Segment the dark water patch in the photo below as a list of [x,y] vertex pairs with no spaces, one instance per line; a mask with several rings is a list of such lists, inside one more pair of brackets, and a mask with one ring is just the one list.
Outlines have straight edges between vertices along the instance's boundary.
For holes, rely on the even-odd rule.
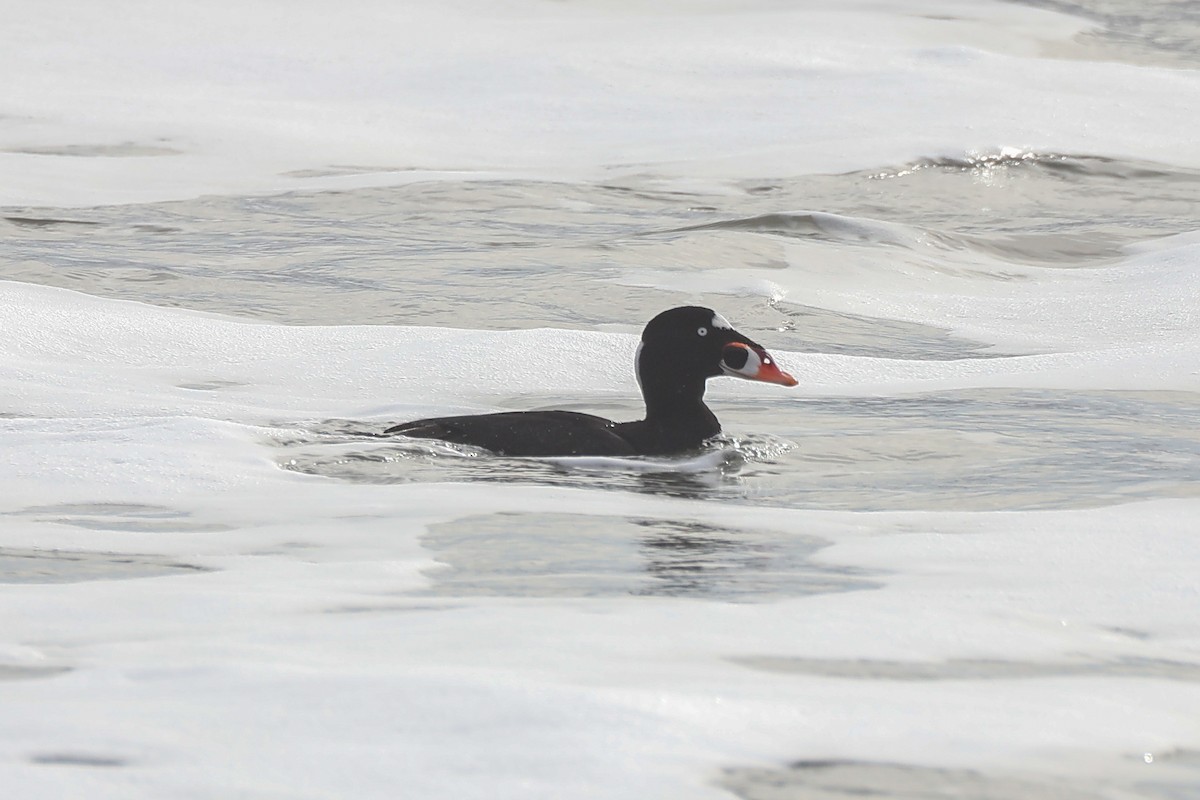
[[16,226],[40,229],[51,228],[58,226],[94,226],[100,224],[94,221],[51,217],[38,217],[9,215],[3,217],[4,220]]
[[[1200,172],[1138,161],[1013,151],[962,159],[931,159],[844,174],[742,182],[713,191],[671,192],[656,175],[631,175],[617,184],[449,180],[329,193],[220,198],[88,209],[85,226],[51,209],[12,209],[5,216],[65,223],[14,225],[0,269],[0,278],[58,286],[101,295],[300,324],[416,324],[493,329],[613,325],[633,331],[665,307],[698,300],[690,276],[734,268],[788,269],[784,246],[797,240],[821,253],[853,247],[922,255],[929,268],[1004,280],[1003,268],[981,269],[982,259],[1060,266],[1090,265],[1118,258],[1126,244],[1194,229],[1200,214]],[[782,321],[769,296],[744,294],[707,299],[749,334],[769,331]],[[631,285],[630,277],[650,269],[678,278],[663,286]],[[793,343],[787,332],[777,348]]]
[[148,144],[132,142],[113,144],[75,144],[40,146],[33,145],[7,149],[2,152],[19,154],[51,156],[120,158],[131,157],[150,157],[180,155],[183,151],[159,144]]
[[754,486],[756,499],[783,499],[796,506],[853,510],[923,509],[972,510],[1081,508],[1154,497],[1200,497],[1200,398],[1187,393],[1066,392],[981,390],[879,398],[831,398],[796,401],[750,398],[723,416],[727,429],[764,430],[796,444],[770,465],[746,464],[739,475],[744,486]]
[[1161,679],[1195,683],[1200,682],[1200,664],[1162,659],[1129,657],[1037,662],[993,659],[952,659],[940,662],[896,661],[860,659],[824,659],[762,656],[758,657],[734,657],[729,660],[750,668],[775,673],[832,677],[859,680],[878,680],[911,682],[1033,679],[1055,677],[1115,677]]
[[1030,770],[968,769],[870,761],[842,760],[800,760],[779,768],[733,768],[726,770],[716,783],[742,800],[844,800],[848,798],[876,797],[891,800],[944,800],[951,797],[978,800],[1133,800],[1137,798],[1159,798],[1177,800],[1196,797],[1195,774],[1179,765],[1137,764],[1134,756],[1117,765],[1098,759],[1092,770],[1083,769],[1072,775],[1068,764],[1060,774],[1045,774]]
[[[1200,171],[1143,161],[1023,151],[1007,151],[964,158],[921,159],[901,166],[828,176],[806,176],[780,182],[770,196],[777,209],[769,213],[696,225],[696,231],[714,227],[825,240],[833,244],[878,245],[976,251],[1016,263],[1061,266],[1090,264],[1119,257],[1128,243],[1194,230],[1200,209]],[[828,217],[778,211],[788,206],[841,215],[851,220],[834,225]],[[873,226],[853,220],[884,222],[904,226],[900,229]]]
[[102,768],[111,768],[128,766],[133,762],[125,757],[112,755],[78,752],[65,752],[51,752],[35,754],[29,757],[29,763],[44,765]]
[[87,529],[136,532],[213,532],[230,530],[231,526],[221,523],[206,523],[193,520],[189,513],[168,507],[146,504],[112,503],[68,503],[32,507],[10,512],[0,512],[0,515],[35,517],[40,521],[64,524]]
[[134,231],[142,233],[159,234],[169,234],[182,232],[180,228],[162,225],[150,224],[135,224],[131,226]]
[[206,568],[155,556],[137,555],[124,555],[94,552],[69,552],[0,548],[0,584],[47,584],[70,583],[95,580],[121,580],[131,578],[156,577],[174,574],[208,572]]
[[198,391],[217,391],[221,390],[248,386],[249,384],[243,382],[220,379],[213,379],[176,384],[176,388]]
[[166,506],[136,503],[96,502],[92,503],[66,503],[31,506],[18,513],[31,515],[52,514],[76,514],[103,517],[118,516],[122,517],[133,516],[147,518],[171,518],[179,516],[182,512]]
[[421,541],[443,565],[427,572],[434,581],[433,593],[452,596],[560,597],[593,597],[628,595],[682,597],[738,602],[756,602],[788,597],[877,587],[862,570],[816,564],[809,559],[828,543],[802,534],[726,528],[695,521],[552,513],[497,513],[463,518],[431,526]]
[[22,665],[0,664],[0,681],[38,679],[57,676],[72,671],[71,667],[59,665]]
[[1052,56],[1093,60],[1117,61],[1141,65],[1174,68],[1200,69],[1200,6],[1192,0],[1157,0],[1153,3],[1142,0],[1009,0],[1013,2],[1079,17],[1097,24],[1098,28],[1080,32],[1069,45],[1055,44],[1047,45],[1047,53]]
[[818,222],[812,213],[797,212],[795,213],[775,213],[759,215],[740,219],[723,220],[678,228],[668,232],[682,232],[708,230],[733,230],[771,233],[802,238],[837,238]]
[[[1120,254],[1124,241],[1121,237],[1092,230],[977,234],[953,233],[910,227],[888,227],[863,219],[800,211],[725,220],[666,231],[660,233],[682,233],[708,231],[746,232],[809,240],[837,246],[902,249],[918,254],[926,260],[931,252],[939,255],[967,251],[985,254],[1017,264],[1066,265],[1109,260]],[[1026,279],[1024,275],[1013,270],[973,263],[966,267],[939,265],[939,271],[1007,281]]]
[[1152,638],[1152,634],[1145,630],[1138,629],[1122,626],[1105,626],[1103,628],[1106,632],[1137,641],[1146,641]]
[[[492,329],[536,326],[587,327],[617,320],[634,326],[660,311],[669,293],[627,289],[601,280],[618,272],[613,253],[624,252],[616,239],[644,225],[644,218],[687,213],[624,197],[615,205],[611,194],[597,188],[548,183],[442,183],[272,198],[208,198],[187,202],[92,209],[102,229],[64,251],[61,236],[51,240],[32,236],[17,242],[11,260],[0,262],[0,277],[72,288],[91,293],[302,324],[440,324]],[[180,276],[176,286],[136,287],[126,280],[131,268]],[[145,237],[148,226],[156,231],[152,240]]]

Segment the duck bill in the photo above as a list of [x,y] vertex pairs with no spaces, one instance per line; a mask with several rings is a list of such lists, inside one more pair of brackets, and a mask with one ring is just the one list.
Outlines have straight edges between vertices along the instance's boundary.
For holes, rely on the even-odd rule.
[[772,358],[770,361],[760,365],[757,375],[751,379],[758,381],[777,384],[789,387],[797,386],[798,382],[792,375],[779,369]]
[[721,368],[724,374],[749,380],[777,384],[790,387],[799,384],[794,377],[780,369],[771,355],[762,348],[734,341],[725,347],[722,355]]

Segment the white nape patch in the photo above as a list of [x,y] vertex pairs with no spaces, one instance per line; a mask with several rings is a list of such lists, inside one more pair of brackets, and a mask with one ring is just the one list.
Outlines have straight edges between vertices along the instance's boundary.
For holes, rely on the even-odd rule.
[[635,354],[635,375],[639,388],[642,389],[641,367],[640,360],[645,342],[639,342]]
[[732,326],[723,316],[718,313],[714,312],[711,324],[712,327],[722,329],[733,330]]

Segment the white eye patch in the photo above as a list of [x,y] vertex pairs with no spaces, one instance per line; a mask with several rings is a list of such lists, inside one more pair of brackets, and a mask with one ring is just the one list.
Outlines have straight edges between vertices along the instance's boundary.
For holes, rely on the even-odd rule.
[[725,347],[720,365],[723,372],[727,375],[752,379],[756,379],[759,369],[763,362],[758,353],[750,348],[737,345],[729,345]]
[[697,328],[697,334],[702,337],[708,335],[708,329],[704,327]]
[[721,314],[713,312],[714,314],[710,325],[714,328],[732,330],[732,326]]

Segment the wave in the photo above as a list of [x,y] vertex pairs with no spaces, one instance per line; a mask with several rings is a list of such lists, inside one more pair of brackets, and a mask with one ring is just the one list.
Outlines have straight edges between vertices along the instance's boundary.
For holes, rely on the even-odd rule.
[[875,168],[834,175],[816,175],[773,183],[745,182],[740,188],[756,201],[741,205],[775,207],[740,216],[656,231],[652,234],[684,235],[700,232],[740,232],[830,243],[840,246],[886,246],[918,251],[973,252],[1010,263],[1069,267],[1111,262],[1122,256],[1128,244],[1194,230],[1194,206],[1200,202],[1200,171],[1147,161],[1088,155],[1043,153],[1006,148],[994,152],[919,159],[895,167]]

